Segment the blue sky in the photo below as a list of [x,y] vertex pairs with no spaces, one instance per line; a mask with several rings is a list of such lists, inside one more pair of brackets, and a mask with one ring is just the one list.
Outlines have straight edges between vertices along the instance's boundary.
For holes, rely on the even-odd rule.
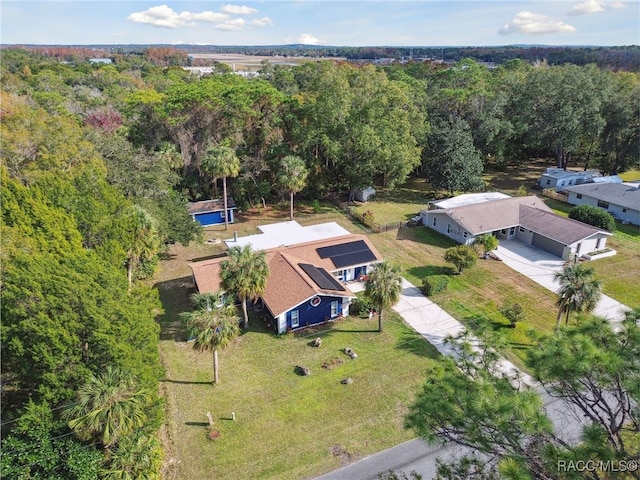
[[4,44],[168,44],[263,45],[297,43],[344,46],[388,45],[393,46],[470,46],[524,44],[570,45],[640,45],[640,0],[622,1],[587,0],[565,1],[540,0],[536,1],[504,0],[437,1],[423,0],[395,1],[369,0],[342,1],[266,0],[240,3],[161,0],[154,2],[136,0],[122,1],[2,1],[0,5],[0,41]]

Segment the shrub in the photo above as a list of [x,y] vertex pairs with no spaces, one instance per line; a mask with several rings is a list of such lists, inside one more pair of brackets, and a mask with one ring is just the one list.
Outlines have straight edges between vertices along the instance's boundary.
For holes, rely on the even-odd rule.
[[452,264],[456,267],[459,274],[465,269],[474,266],[477,260],[477,255],[473,248],[466,245],[461,245],[453,247],[446,250],[444,260]]
[[611,232],[615,230],[615,219],[611,214],[598,207],[587,205],[580,205],[572,208],[569,212],[569,218],[591,225],[597,228]]
[[372,311],[375,307],[371,301],[364,295],[361,295],[356,297],[352,302],[350,306],[350,315],[368,315],[370,311]]
[[515,329],[517,322],[525,320],[525,317],[523,307],[518,303],[509,303],[504,304],[500,310],[501,314],[510,321],[510,327]]
[[431,296],[443,291],[448,287],[449,279],[446,275],[434,275],[432,276],[428,276],[423,279],[422,285],[422,289],[423,294],[427,296]]
[[482,250],[481,254],[494,250],[498,247],[498,239],[494,236],[490,234],[481,234],[476,237],[474,241],[474,245],[478,245]]
[[320,202],[316,199],[314,199],[312,203],[312,206],[314,213],[321,213],[322,209],[321,208]]

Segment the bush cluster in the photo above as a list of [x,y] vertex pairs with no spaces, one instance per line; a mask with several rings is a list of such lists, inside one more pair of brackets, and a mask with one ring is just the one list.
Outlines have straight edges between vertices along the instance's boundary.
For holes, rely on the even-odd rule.
[[366,296],[362,295],[356,298],[350,305],[350,315],[362,315],[367,314],[376,307],[372,303]]
[[432,276],[428,276],[423,279],[422,286],[421,290],[425,296],[431,296],[443,291],[448,287],[449,277],[445,275],[434,275]]
[[597,207],[588,205],[581,205],[572,208],[569,212],[569,218],[588,224],[597,228],[612,232],[615,230],[615,219],[610,213]]

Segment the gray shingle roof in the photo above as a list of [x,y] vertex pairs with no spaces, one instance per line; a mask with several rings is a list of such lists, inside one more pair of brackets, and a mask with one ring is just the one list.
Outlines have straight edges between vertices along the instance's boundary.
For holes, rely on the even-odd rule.
[[560,216],[554,213],[522,205],[520,207],[520,225],[529,230],[566,245],[570,245],[593,235],[600,233],[609,233],[578,221]]
[[574,192],[613,204],[636,210],[640,210],[640,189],[632,187],[628,185],[616,183],[600,183],[598,184],[590,184],[568,187],[565,188],[566,191]]
[[[520,224],[519,205],[525,205],[551,212],[551,211],[542,200],[535,196],[526,196],[524,197],[512,197],[470,205],[452,208],[446,210],[447,214],[454,220],[461,225],[469,232],[474,235],[506,228]],[[438,212],[435,209],[433,213]]]

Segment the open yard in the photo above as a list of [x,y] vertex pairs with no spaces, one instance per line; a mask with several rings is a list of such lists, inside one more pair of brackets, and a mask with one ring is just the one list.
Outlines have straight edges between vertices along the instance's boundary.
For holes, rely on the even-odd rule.
[[[614,234],[607,242],[607,246],[617,251],[616,256],[595,260],[589,263],[594,269],[598,278],[603,282],[603,292],[615,299],[630,307],[640,307],[640,289],[636,287],[640,282],[640,227],[633,225],[624,225],[618,222]],[[545,199],[545,203],[558,214],[567,216],[572,206],[568,203],[550,199]]]
[[[220,352],[221,384],[212,387],[212,357],[210,352],[199,353],[193,350],[177,317],[178,313],[188,309],[188,295],[193,289],[186,261],[216,254],[223,250],[221,244],[192,244],[187,248],[176,244],[166,256],[156,282],[165,310],[162,318],[161,351],[166,376],[161,386],[167,405],[167,423],[164,430],[167,449],[167,478],[291,479],[312,477],[368,454],[393,446],[413,437],[403,426],[403,417],[415,391],[424,381],[426,367],[440,355],[391,311],[387,317],[384,334],[376,333],[377,319],[346,318],[327,328],[279,337],[267,330],[264,320],[254,312],[250,328],[232,346]],[[255,233],[255,225],[285,219],[286,212],[265,209],[247,213],[230,228],[246,233]],[[296,220],[302,223],[318,223],[335,220],[354,231],[359,229],[331,207],[320,213],[311,213],[303,208]],[[214,441],[208,439],[207,411],[212,413],[220,438]],[[221,226],[205,230],[205,239],[233,236]],[[313,373],[308,377],[299,376],[293,371],[296,365],[306,365]],[[354,349],[359,357],[353,361],[344,352],[345,347]],[[317,336],[324,340],[321,348],[309,345]],[[351,386],[339,382],[348,376],[354,380]],[[236,422],[231,420],[231,411],[236,413]]]
[[[176,316],[189,308],[187,295],[194,290],[186,262],[222,253],[224,246],[216,243],[192,244],[187,248],[176,245],[166,255],[155,280],[166,312],[162,318],[161,356],[167,373],[161,387],[167,402],[165,441],[167,448],[167,479],[213,478],[307,479],[363,456],[408,440],[412,435],[403,428],[403,415],[424,378],[425,368],[440,357],[434,349],[403,323],[395,313],[389,311],[384,334],[375,333],[376,320],[347,318],[326,328],[278,337],[266,329],[265,322],[255,311],[250,328],[232,346],[221,352],[221,385],[212,387],[211,353],[193,351]],[[447,312],[474,329],[480,324],[503,334],[507,345],[503,353],[521,368],[530,342],[530,329],[551,333],[556,319],[556,295],[515,272],[501,262],[479,259],[477,265],[460,275],[451,275],[448,289],[432,298]],[[450,273],[452,267],[443,261],[444,251],[454,242],[421,226],[369,235],[383,256],[401,265],[406,278],[418,286],[426,275]],[[640,236],[626,225],[609,242],[619,252],[617,256],[592,262],[608,294],[632,307],[640,305],[636,284],[640,283]],[[373,209],[379,223],[405,220],[425,206],[428,192],[423,180],[414,180],[391,194],[383,194],[363,207]],[[288,220],[288,208],[253,209],[241,214],[227,233],[223,227],[210,227],[204,231],[204,240],[230,238],[236,230],[240,236],[257,232],[256,225]],[[324,206],[317,210],[305,205],[297,207],[296,218],[302,225],[334,221],[353,232],[367,231],[349,220],[336,207]],[[527,319],[512,330],[498,310],[505,301],[519,302],[524,308]],[[208,439],[207,411],[213,415],[220,438],[213,441]],[[313,375],[303,378],[294,372],[295,365],[309,366]],[[353,361],[343,353],[348,346],[360,355]],[[316,336],[324,339],[321,349],[309,345]],[[355,380],[351,386],[339,383],[348,376]],[[237,421],[230,420],[233,411]]]

